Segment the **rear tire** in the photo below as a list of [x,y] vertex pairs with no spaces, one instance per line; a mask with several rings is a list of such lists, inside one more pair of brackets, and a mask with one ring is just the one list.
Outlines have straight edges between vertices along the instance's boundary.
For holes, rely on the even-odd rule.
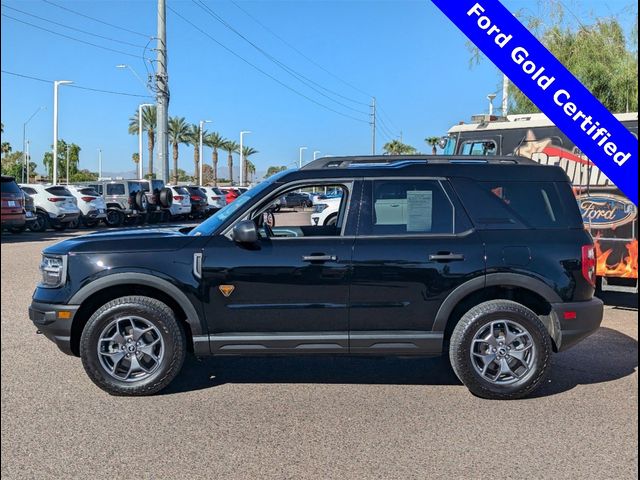
[[80,355],[87,375],[98,387],[112,395],[140,396],[154,394],[166,387],[176,376],[182,368],[186,351],[186,341],[184,332],[178,323],[172,310],[165,304],[153,298],[142,296],[128,296],[112,300],[96,311],[89,320],[82,333],[80,343]]
[[111,209],[107,211],[106,217],[104,220],[105,224],[109,227],[120,227],[123,223],[125,219],[125,215],[120,211],[115,209]]
[[29,224],[28,227],[32,232],[45,232],[49,226],[49,222],[48,215],[43,212],[36,212],[36,219]]
[[453,370],[465,386],[474,394],[480,397],[490,399],[518,399],[530,394],[544,382],[549,372],[552,347],[550,337],[544,325],[533,311],[518,303],[506,300],[492,300],[478,305],[467,312],[457,324],[451,336],[449,355]]

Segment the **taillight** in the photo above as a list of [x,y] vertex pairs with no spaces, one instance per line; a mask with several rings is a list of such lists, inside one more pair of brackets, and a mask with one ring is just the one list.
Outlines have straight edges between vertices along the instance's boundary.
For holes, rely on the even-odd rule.
[[584,278],[594,287],[596,283],[596,262],[595,247],[592,245],[583,245],[582,248],[582,273]]
[[50,197],[49,196],[48,201],[53,202],[59,202],[64,201],[67,199],[64,197]]
[[81,197],[81,201],[82,200],[86,202],[90,202],[93,201],[98,197],[84,196],[86,197]]
[[201,197],[196,195],[191,195],[191,200],[196,201],[201,201]]
[[180,195],[175,195],[174,194],[173,199],[177,201],[182,201],[184,197]]

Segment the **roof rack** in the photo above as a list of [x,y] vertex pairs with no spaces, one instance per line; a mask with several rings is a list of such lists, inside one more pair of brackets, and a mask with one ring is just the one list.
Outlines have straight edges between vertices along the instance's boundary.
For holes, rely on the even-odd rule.
[[379,155],[377,156],[324,157],[310,162],[302,167],[301,170],[316,170],[332,168],[341,168],[358,167],[362,168],[373,167],[400,167],[418,164],[495,164],[512,164],[539,165],[539,163],[525,157],[511,156],[483,156],[461,155]]

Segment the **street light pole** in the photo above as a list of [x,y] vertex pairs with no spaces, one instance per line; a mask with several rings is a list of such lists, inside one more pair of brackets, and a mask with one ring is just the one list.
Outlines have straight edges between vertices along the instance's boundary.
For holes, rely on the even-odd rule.
[[68,186],[69,184],[69,145],[66,145],[66,182]]
[[307,147],[305,146],[299,148],[299,168],[302,168],[303,160],[303,151],[307,149]]
[[28,139],[26,142],[25,154],[26,152],[26,163],[27,167],[26,168],[26,180],[28,184],[29,182],[30,174],[29,169],[30,165],[30,157],[29,152],[30,142]]
[[74,83],[72,81],[62,80],[60,81],[54,81],[54,105],[53,110],[53,152],[53,184],[56,185],[57,183],[57,159],[58,125],[58,86],[63,85]]
[[316,160],[317,156],[317,154],[322,153],[319,151],[314,151],[313,154],[313,160]]
[[205,123],[211,123],[211,120],[201,120],[199,123],[199,185],[202,186],[203,184],[203,128]]
[[149,90],[149,86],[145,83],[136,71],[136,70],[131,67],[130,65],[124,64],[120,64],[115,66],[117,67],[115,68],[122,69],[127,69],[131,71],[132,73],[145,88],[145,89]]
[[245,173],[245,166],[244,161],[245,163],[243,148],[243,137],[245,134],[249,134],[252,132],[250,131],[241,131],[240,134],[240,186],[244,186],[245,182],[246,182]]
[[[25,168],[22,169],[22,181],[25,182],[25,172],[28,171],[28,166],[27,161],[28,163],[26,152],[26,127],[29,122],[35,117],[35,115],[45,108],[44,106],[40,106],[29,118],[28,120],[23,123],[23,156],[24,164]],[[27,183],[28,181],[28,175],[27,177]]]
[[101,149],[98,149],[98,179],[101,179],[102,177],[102,160]]
[[138,170],[138,178],[143,180],[143,138],[142,140],[143,132],[142,109],[146,107],[154,106],[151,104],[145,103],[147,104],[140,104],[138,108],[138,150],[139,155]]

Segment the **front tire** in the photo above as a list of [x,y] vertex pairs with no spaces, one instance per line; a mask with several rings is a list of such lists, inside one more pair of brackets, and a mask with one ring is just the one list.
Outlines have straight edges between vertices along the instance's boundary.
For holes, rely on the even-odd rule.
[[542,384],[549,373],[550,359],[552,349],[550,337],[544,325],[533,311],[518,303],[506,300],[492,300],[478,305],[467,312],[454,328],[450,342],[449,358],[454,371],[463,384],[474,394],[480,397],[490,399],[515,399],[527,396]]
[[128,296],[112,300],[96,311],[89,320],[82,333],[80,344],[80,354],[86,373],[96,385],[111,395],[141,396],[155,394],[167,386],[176,377],[183,365],[186,349],[186,341],[184,332],[178,323],[172,310],[165,304],[153,298],[142,296]]

